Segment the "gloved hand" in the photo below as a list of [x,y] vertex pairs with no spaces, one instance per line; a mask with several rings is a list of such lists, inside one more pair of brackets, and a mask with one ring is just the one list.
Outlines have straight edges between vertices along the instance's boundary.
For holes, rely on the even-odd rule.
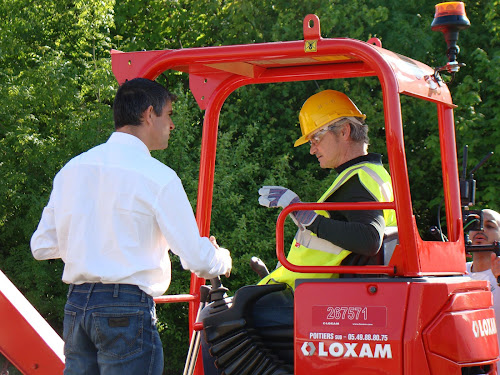
[[300,202],[299,196],[292,191],[286,188],[279,186],[264,186],[259,189],[259,204],[266,207],[280,207],[284,208],[290,204]]
[[291,217],[299,228],[303,229],[308,226],[312,224],[318,215],[315,211],[311,210],[304,210],[300,211],[295,211],[295,212],[291,214]]
[[[281,207],[283,208],[294,203],[300,203],[301,201],[297,194],[286,188],[279,186],[264,186],[259,189],[259,204],[266,207]],[[302,229],[311,224],[316,219],[317,215],[315,211],[307,210],[309,211],[296,211],[290,214],[292,219],[298,227]]]

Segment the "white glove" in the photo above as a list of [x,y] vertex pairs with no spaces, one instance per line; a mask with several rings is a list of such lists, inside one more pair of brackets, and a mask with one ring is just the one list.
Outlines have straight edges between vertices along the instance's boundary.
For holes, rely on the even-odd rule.
[[315,211],[311,210],[304,210],[302,211],[294,211],[296,212],[290,214],[292,219],[296,224],[299,228],[303,229],[308,226],[312,224],[318,215]]
[[291,204],[300,202],[299,196],[292,191],[286,188],[279,186],[264,186],[259,189],[259,204],[266,207],[281,207],[283,208]]
[[[283,208],[294,203],[300,203],[301,201],[297,194],[286,188],[279,186],[264,186],[259,189],[259,204],[266,207],[281,207]],[[297,226],[302,230],[309,225],[316,219],[317,215],[315,211],[307,210],[309,211],[297,211],[290,214],[290,216]]]

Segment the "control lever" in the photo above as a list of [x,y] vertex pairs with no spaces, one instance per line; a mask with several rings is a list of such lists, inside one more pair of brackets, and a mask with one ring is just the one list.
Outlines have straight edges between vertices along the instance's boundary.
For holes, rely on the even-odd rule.
[[208,303],[209,302],[211,302],[217,305],[225,305],[225,299],[227,296],[226,292],[228,292],[228,289],[222,285],[222,281],[221,283],[220,277],[215,277],[217,278],[210,279],[211,287],[209,293]]

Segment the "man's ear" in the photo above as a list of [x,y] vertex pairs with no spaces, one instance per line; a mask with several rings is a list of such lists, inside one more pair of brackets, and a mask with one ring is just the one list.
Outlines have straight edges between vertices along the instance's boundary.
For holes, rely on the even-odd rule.
[[152,123],[152,115],[154,112],[153,106],[151,104],[142,114],[141,119],[143,124],[146,125],[151,125]]
[[349,139],[350,135],[351,128],[350,123],[345,123],[342,127],[340,133],[343,139]]

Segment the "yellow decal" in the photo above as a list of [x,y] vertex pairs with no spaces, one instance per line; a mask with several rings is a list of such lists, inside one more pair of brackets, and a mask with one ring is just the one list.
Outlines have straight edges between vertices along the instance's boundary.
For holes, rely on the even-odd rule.
[[317,40],[305,40],[305,47],[304,45],[305,52],[317,52]]

